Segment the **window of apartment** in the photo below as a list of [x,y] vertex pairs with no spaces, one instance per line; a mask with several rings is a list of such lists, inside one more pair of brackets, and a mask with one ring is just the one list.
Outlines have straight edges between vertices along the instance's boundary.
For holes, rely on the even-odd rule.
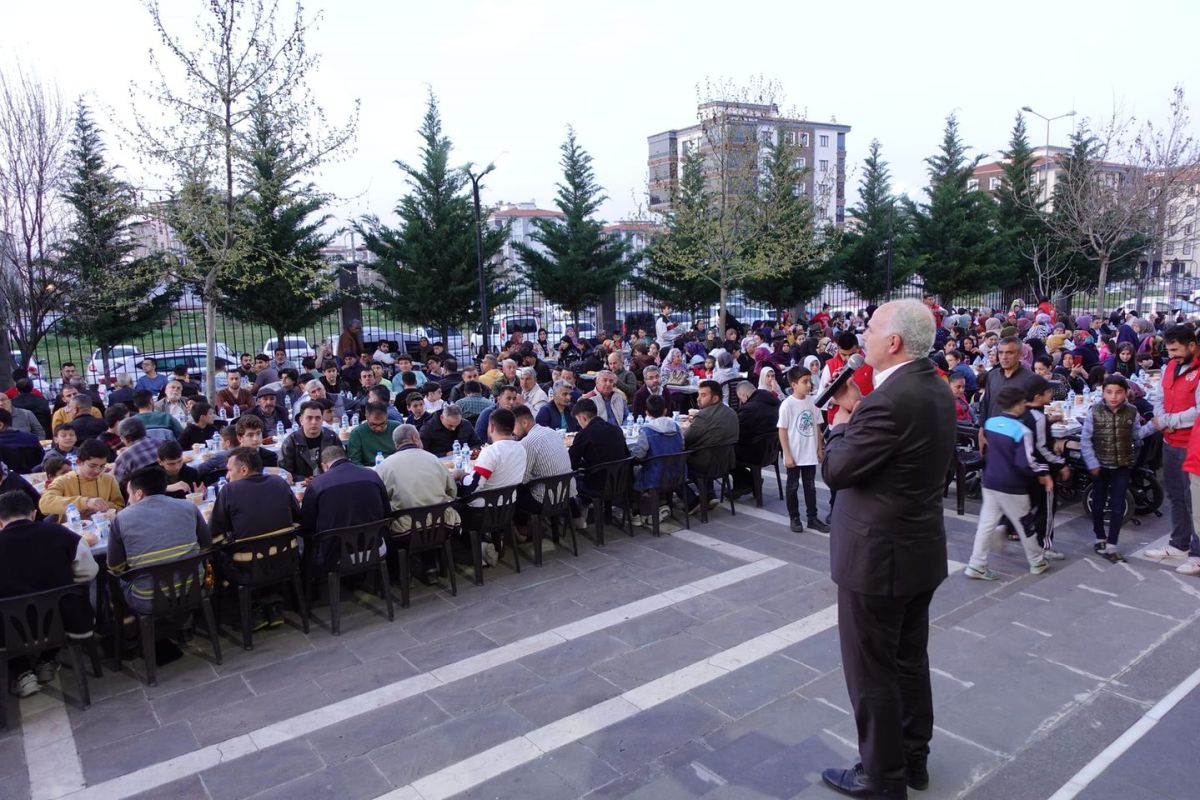
[[1183,255],[1191,255],[1192,251],[1192,244],[1189,242],[1183,244]]
[[1164,245],[1164,255],[1174,255],[1174,244],[1169,242]]
[[1192,205],[1188,205],[1185,210],[1185,216],[1190,217],[1194,214],[1196,208]]
[[989,190],[994,192],[1000,190],[1002,187],[1002,179],[998,177],[992,177],[989,181]]
[[810,142],[809,133],[803,131],[800,135],[800,145],[804,147],[808,147]]
[[822,171],[828,171],[829,167],[829,161],[826,159],[821,159],[819,162],[819,169]]
[[824,147],[829,147],[829,135],[819,135],[819,146]]
[[978,189],[979,185],[979,180],[972,178],[967,181],[967,191],[974,191]]
[[1168,225],[1168,235],[1173,237],[1177,234],[1178,226],[1174,224]]
[[1185,235],[1192,235],[1193,231],[1193,224],[1189,223],[1184,226],[1184,231]]
[[795,131],[786,131],[784,139],[785,143],[789,145],[795,145],[797,140]]
[[806,169],[806,157],[800,157],[795,160],[795,169]]
[[805,183],[801,182],[797,183],[794,189],[794,195],[798,197],[803,197],[806,193],[806,188]]

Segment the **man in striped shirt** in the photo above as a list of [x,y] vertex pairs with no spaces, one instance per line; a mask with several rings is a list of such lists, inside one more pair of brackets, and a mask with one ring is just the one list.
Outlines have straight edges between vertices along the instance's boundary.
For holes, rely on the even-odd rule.
[[[112,523],[107,553],[110,569],[115,572],[178,560],[212,545],[210,530],[199,510],[191,501],[166,497],[167,477],[161,467],[151,466],[133,473],[128,480],[129,506],[118,513]],[[135,611],[146,613],[150,612],[153,589],[147,576],[123,585],[126,602]]]

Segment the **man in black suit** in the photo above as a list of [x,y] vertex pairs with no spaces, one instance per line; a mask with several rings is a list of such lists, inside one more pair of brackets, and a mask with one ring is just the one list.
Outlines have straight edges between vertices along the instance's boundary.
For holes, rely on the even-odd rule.
[[927,760],[934,722],[927,650],[930,600],[947,573],[947,552],[941,500],[944,476],[955,451],[955,400],[927,357],[934,340],[935,326],[931,311],[915,299],[881,305],[871,319],[866,335],[866,361],[874,369],[874,392],[862,399],[852,380],[835,399],[840,407],[834,419],[821,470],[826,484],[840,493],[832,519],[831,572],[838,589],[838,617],[844,673],[857,724],[861,762],[850,769],[826,769],[822,778],[831,788],[852,797],[894,800],[906,798],[906,785],[923,790],[928,784]]

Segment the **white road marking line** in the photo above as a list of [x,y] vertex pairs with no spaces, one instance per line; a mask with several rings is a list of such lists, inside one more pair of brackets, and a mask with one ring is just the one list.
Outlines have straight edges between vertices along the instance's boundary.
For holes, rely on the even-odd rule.
[[1009,758],[1009,754],[998,751],[958,734],[941,727],[935,724],[934,730],[938,733],[952,739],[965,743],[990,754],[996,757]]
[[1075,587],[1098,595],[1114,598],[1119,596],[1118,594],[1086,585],[1084,584],[1077,584]]
[[823,728],[822,732],[848,748],[854,753],[857,754],[859,748],[857,743],[851,741],[827,728]]
[[[752,506],[747,506],[740,509],[738,513],[786,526],[790,525],[790,519],[785,515]],[[813,534],[825,538],[829,538],[830,534],[816,531],[806,527],[804,533],[799,535]]]
[[1144,581],[1145,577],[1126,562],[1118,562],[1119,567],[1123,568],[1135,577],[1138,582]]
[[[749,563],[527,637],[462,660],[394,682],[199,749],[179,757],[161,762],[83,789],[82,771],[78,782],[44,794],[36,800],[64,798],[95,800],[120,798],[157,787],[228,761],[308,734],[443,685],[472,676],[561,644],[648,614],[694,596],[719,589],[784,566],[787,562],[694,532],[686,540]],[[52,764],[44,760],[38,764],[38,775],[62,771],[56,755]]]
[[833,604],[804,618],[758,636],[637,687],[609,700],[599,703],[429,774],[403,787],[380,796],[379,800],[397,800],[417,796],[425,800],[444,800],[565,746],[668,701],[835,626],[838,608]]
[[1155,726],[1164,716],[1192,691],[1200,686],[1200,668],[1189,676],[1149,710],[1141,718],[1086,765],[1049,798],[1049,800],[1072,800],[1133,745]]
[[833,709],[845,715],[849,715],[851,712],[847,709],[841,707],[823,697],[814,697],[810,698],[814,700],[814,701]]
[[1167,577],[1176,582],[1181,590],[1190,595],[1195,597],[1200,598],[1200,589],[1188,582],[1184,580],[1172,572],[1163,572]]
[[1112,606],[1124,609],[1138,611],[1147,614],[1162,618],[1175,623],[1181,622],[1181,620],[1166,614],[1142,608],[1112,600],[1108,600],[1108,604]]
[[1019,621],[1012,621],[1011,624],[1018,627],[1028,630],[1046,638],[1051,638],[1052,634],[1035,628]]
[[[62,702],[55,702],[47,708],[27,717],[23,712],[21,722],[21,733],[25,759],[30,781],[30,797],[34,800],[49,800],[80,789],[85,785],[81,762],[75,743],[71,724],[66,707]],[[8,687],[0,687],[0,691],[7,691]]]
[[968,689],[973,687],[975,684],[970,681],[960,679],[947,672],[934,667],[930,667],[930,672],[946,678]]
[[1018,595],[1030,598],[1038,601],[1047,603],[1052,602],[1050,599],[1039,596],[1026,591],[1017,592]]

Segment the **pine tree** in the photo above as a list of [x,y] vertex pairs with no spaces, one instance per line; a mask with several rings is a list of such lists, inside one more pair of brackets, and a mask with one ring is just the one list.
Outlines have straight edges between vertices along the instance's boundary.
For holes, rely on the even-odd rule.
[[[881,146],[878,140],[873,140],[864,163],[864,172],[859,187],[859,204],[850,210],[857,223],[843,234],[841,246],[835,258],[835,268],[838,279],[861,298],[873,304],[885,299],[890,288],[901,284],[909,277],[900,260],[895,257],[895,242],[904,237],[906,220],[903,207],[899,208],[892,193],[888,163],[881,158]],[[888,247],[892,249],[892,272],[888,274]]]
[[282,118],[272,112],[269,100],[261,99],[255,104],[251,130],[240,152],[240,179],[246,190],[239,203],[244,219],[245,257],[221,273],[219,285],[221,292],[218,304],[225,315],[247,322],[264,324],[272,330],[280,347],[285,335],[316,325],[338,306],[341,300],[329,267],[319,254],[335,237],[321,232],[330,215],[320,213],[329,199],[310,183],[302,183],[303,154],[290,140]]
[[70,335],[94,341],[101,350],[104,378],[110,378],[109,357],[112,347],[160,328],[178,294],[172,287],[167,263],[158,256],[134,258],[136,247],[127,228],[136,208],[133,188],[118,179],[105,158],[101,134],[82,100],[78,106],[69,161],[69,181],[64,195],[74,214],[61,255],[67,301],[60,329]]
[[606,197],[595,179],[591,156],[579,145],[573,128],[568,128],[568,136],[560,148],[564,182],[559,183],[555,204],[563,215],[563,219],[538,219],[534,221],[533,241],[541,245],[545,253],[525,243],[514,246],[531,287],[549,301],[560,305],[578,325],[580,310],[597,302],[607,290],[613,288],[630,274],[632,267],[625,242],[605,235],[601,223],[594,215]]
[[[468,189],[468,179],[462,171],[448,166],[453,143],[443,133],[437,98],[431,93],[419,133],[423,143],[418,164],[395,162],[406,175],[411,190],[395,207],[401,224],[396,229],[382,224],[376,216],[367,216],[354,225],[368,250],[380,259],[372,266],[383,279],[371,289],[377,302],[393,316],[406,321],[429,326],[441,332],[480,318],[476,243],[473,204]],[[488,305],[493,310],[513,297],[495,265],[507,235],[507,230],[485,228],[482,234]]]
[[758,211],[755,216],[759,235],[754,244],[758,259],[764,264],[778,265],[780,271],[745,278],[739,285],[747,299],[762,302],[778,312],[801,305],[820,293],[829,280],[831,255],[835,249],[838,233],[832,226],[818,231],[813,203],[802,191],[807,168],[798,166],[798,149],[788,143],[780,130],[766,150],[758,195]]
[[923,277],[925,291],[938,296],[943,304],[948,304],[961,295],[995,286],[999,240],[993,228],[993,205],[982,193],[968,190],[968,181],[983,156],[968,157],[968,148],[961,140],[955,115],[947,116],[941,151],[926,160],[929,182],[926,192],[929,201],[921,204],[906,203],[912,222],[911,232],[904,243],[908,267]]
[[646,266],[643,274],[632,279],[634,285],[649,296],[661,302],[670,303],[674,308],[694,314],[719,301],[719,287],[709,279],[687,272],[667,257],[667,249],[681,252],[695,249],[699,245],[693,240],[696,233],[692,222],[703,217],[707,197],[705,189],[704,156],[699,150],[693,150],[684,156],[679,181],[672,191],[671,210],[663,213],[665,232],[655,240],[646,253]]
[[1002,152],[1003,185],[996,194],[996,224],[1000,239],[999,261],[1001,268],[998,284],[1010,290],[1037,283],[1029,281],[1031,270],[1036,266],[1030,256],[1031,249],[1046,241],[1047,230],[1041,216],[1043,204],[1039,200],[1039,187],[1032,177],[1036,160],[1029,142],[1023,115],[1018,114],[1011,133],[1008,149]]

